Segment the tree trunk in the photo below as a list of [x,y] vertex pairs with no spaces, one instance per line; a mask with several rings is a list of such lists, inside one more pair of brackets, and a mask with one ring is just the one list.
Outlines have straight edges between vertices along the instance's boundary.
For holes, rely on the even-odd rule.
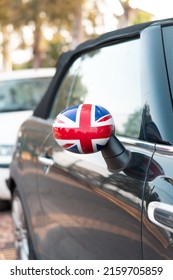
[[128,26],[130,23],[130,16],[132,8],[131,8],[129,4],[129,0],[123,1],[119,0],[124,10],[124,14],[122,16],[118,17],[119,21],[118,27],[120,28]]
[[2,70],[4,71],[8,71],[12,70],[12,62],[9,54],[10,52],[9,40],[10,36],[8,28],[8,25],[3,27],[2,28],[1,30],[3,34],[2,52],[2,58],[3,56],[2,65]]
[[41,24],[37,22],[35,27],[34,36],[33,53],[33,60],[32,64],[33,68],[38,68],[42,66],[42,58],[41,41]]
[[76,12],[75,17],[73,23],[72,40],[73,38],[71,45],[72,50],[74,48],[84,40],[84,34],[82,22],[82,5],[80,2],[77,6],[76,4]]

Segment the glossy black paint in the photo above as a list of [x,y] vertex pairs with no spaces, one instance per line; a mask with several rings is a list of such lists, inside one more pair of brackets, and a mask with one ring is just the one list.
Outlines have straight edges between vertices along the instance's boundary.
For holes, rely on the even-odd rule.
[[145,189],[144,205],[145,205],[144,209],[143,218],[143,240],[144,258],[147,259],[153,258],[160,259],[172,259],[173,239],[173,233],[163,228],[159,227],[148,221],[147,216],[147,210],[148,204],[152,201],[156,201],[168,204],[168,205],[172,205],[173,197],[173,188],[172,181],[173,183],[172,166],[173,163],[172,158],[172,151],[170,154],[169,152],[165,153],[158,148],[154,154],[152,162],[155,161],[162,167],[162,174],[153,180],[148,182]]
[[[45,230],[47,239],[56,236],[57,246],[53,248],[49,247],[44,248],[50,258],[58,258],[81,259],[117,259],[121,258],[134,259],[141,259],[141,239],[140,235],[141,203],[142,192],[144,181],[130,178],[124,174],[113,174],[107,171],[105,164],[101,157],[97,158],[93,155],[84,156],[78,155],[71,155],[70,158],[68,152],[56,148],[57,144],[52,142],[52,137],[50,136],[42,148],[42,153],[49,149],[49,147],[53,147],[53,158],[55,163],[46,176],[42,166],[39,167],[38,183],[42,206],[44,210],[45,217],[50,218],[50,223]],[[48,244],[44,239],[42,246]],[[49,183],[49,195],[46,188]],[[54,230],[51,229],[51,224],[54,224]],[[131,193],[135,185],[135,189],[133,194]],[[122,243],[127,245],[126,246],[122,248]]]
[[[165,59],[165,50],[162,29],[167,28],[168,22],[161,21],[148,27],[142,31],[140,27],[133,32],[128,33],[128,29],[123,33],[113,37],[104,37],[98,41],[79,47],[75,54],[68,54],[68,59],[61,71],[56,74],[50,87],[44,98],[49,106],[41,112],[41,105],[37,109],[33,117],[24,123],[19,132],[18,141],[11,166],[9,185],[12,192],[17,187],[24,205],[30,235],[35,253],[36,259],[173,259],[173,232],[160,227],[149,220],[148,215],[148,207],[153,200],[173,206],[173,175],[172,171],[173,159],[173,131],[171,126],[173,119],[172,102],[170,84],[168,77],[168,71]],[[122,144],[131,154],[131,158],[127,167],[122,172],[109,172],[101,153],[85,155],[70,154],[58,146],[52,135],[52,120],[46,119],[56,91],[66,69],[74,59],[86,49],[109,43],[113,44],[121,39],[128,40],[141,36],[141,80],[143,99],[143,112],[140,139],[131,139],[118,137]],[[171,28],[173,29],[173,21],[170,21]]]

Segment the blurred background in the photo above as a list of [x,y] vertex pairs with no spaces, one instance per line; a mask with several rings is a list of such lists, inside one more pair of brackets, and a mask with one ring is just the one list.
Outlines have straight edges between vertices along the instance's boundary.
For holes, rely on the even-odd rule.
[[50,67],[55,66],[58,57],[61,52],[72,49],[84,40],[92,38],[102,33],[137,23],[145,22],[156,19],[172,17],[172,0],[0,0],[0,71],[4,71],[27,68]]

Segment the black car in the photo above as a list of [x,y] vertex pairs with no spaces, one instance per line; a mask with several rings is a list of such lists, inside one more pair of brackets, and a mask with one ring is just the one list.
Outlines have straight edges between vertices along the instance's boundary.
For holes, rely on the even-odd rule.
[[[10,169],[9,188],[12,194],[12,213],[15,229],[16,247],[18,258],[25,259],[93,259],[97,260],[104,259],[129,259],[173,259],[173,100],[173,19],[145,23],[113,31],[83,43],[73,50],[61,55],[58,61],[56,73],[47,91],[31,118],[24,122],[20,129],[12,163]],[[78,128],[78,132],[69,129],[71,124],[77,127],[77,109],[84,105],[94,108],[101,117],[111,119],[110,129],[104,142],[94,144],[96,149],[90,150],[80,148],[80,136],[84,140],[91,136],[90,128],[83,127],[83,121]],[[95,130],[92,136],[91,142],[104,137],[96,134],[105,132]],[[69,118],[74,124],[62,120],[59,116]],[[95,112],[94,117],[94,122],[98,120]],[[84,119],[88,120],[88,114]]]

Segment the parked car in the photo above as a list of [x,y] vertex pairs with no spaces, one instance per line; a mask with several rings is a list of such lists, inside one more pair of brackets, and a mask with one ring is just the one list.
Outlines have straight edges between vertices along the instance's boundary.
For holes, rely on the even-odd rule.
[[15,231],[15,241],[18,258],[25,259],[129,259],[173,259],[173,131],[172,127],[173,119],[173,42],[173,19],[145,23],[109,32],[95,39],[83,43],[74,50],[61,55],[58,62],[57,69],[50,86],[34,112],[33,116],[23,123],[18,134],[17,143],[10,169],[9,188],[12,195],[12,213]]
[[45,68],[40,69],[33,69],[19,70],[7,72],[0,73],[0,130],[1,128],[0,137],[0,210],[5,209],[9,207],[10,201],[11,196],[8,188],[6,182],[9,176],[9,165],[11,161],[18,130],[23,121],[32,115],[33,110],[36,106],[45,92],[49,84],[51,79],[55,72],[54,68]]

